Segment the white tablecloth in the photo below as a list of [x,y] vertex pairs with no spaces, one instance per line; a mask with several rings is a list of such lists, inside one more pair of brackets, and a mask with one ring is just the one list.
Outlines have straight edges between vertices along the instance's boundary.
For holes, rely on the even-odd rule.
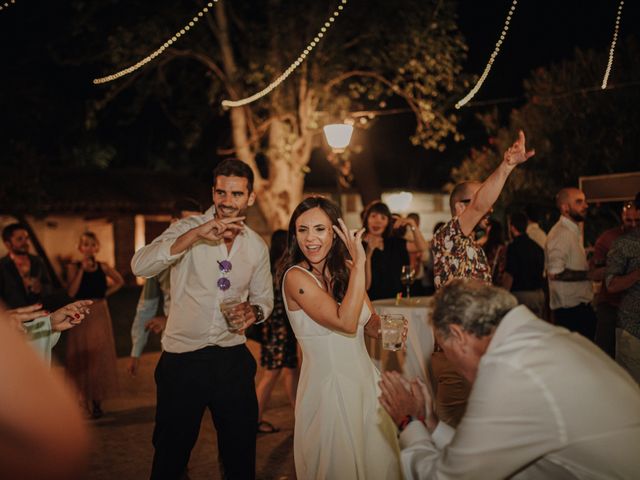
[[[372,302],[378,314],[402,314],[408,320],[408,327],[406,351],[403,359],[399,356],[399,366],[406,378],[411,379],[419,376],[424,382],[429,382],[428,367],[430,358],[434,348],[434,336],[429,322],[432,306],[432,297],[416,297],[409,300],[403,299],[396,305],[396,299],[380,299]],[[393,352],[381,351],[381,346],[379,341],[372,355],[377,362],[380,369],[385,371],[386,361]]]

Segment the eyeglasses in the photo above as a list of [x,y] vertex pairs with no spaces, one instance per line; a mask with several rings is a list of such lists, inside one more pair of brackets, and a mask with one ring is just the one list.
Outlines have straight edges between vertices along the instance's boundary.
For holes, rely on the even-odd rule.
[[230,261],[226,260],[219,261],[217,261],[219,268],[220,272],[222,276],[217,280],[217,285],[220,290],[225,291],[229,289],[231,285],[230,279],[226,276],[230,273],[232,269],[232,265]]

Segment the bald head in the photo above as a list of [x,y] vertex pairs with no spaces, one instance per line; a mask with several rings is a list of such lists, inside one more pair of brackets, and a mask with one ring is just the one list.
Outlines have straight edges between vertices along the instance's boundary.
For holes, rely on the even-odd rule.
[[559,210],[562,210],[562,206],[570,203],[573,197],[583,192],[578,189],[573,187],[567,187],[562,189],[557,193],[556,198],[556,205]]
[[457,184],[452,191],[450,197],[450,208],[452,216],[456,216],[459,212],[456,211],[456,204],[461,203],[466,207],[474,196],[477,191],[481,186],[481,182],[471,181],[465,181]]
[[568,187],[560,190],[556,196],[556,205],[562,215],[576,222],[581,222],[585,220],[588,206],[584,193],[579,189],[572,187]]

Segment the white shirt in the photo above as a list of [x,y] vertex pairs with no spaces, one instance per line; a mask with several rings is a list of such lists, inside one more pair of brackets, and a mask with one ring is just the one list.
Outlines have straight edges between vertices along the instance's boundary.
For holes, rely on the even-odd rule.
[[[151,243],[136,252],[131,262],[133,274],[150,278],[171,266],[171,307],[162,343],[163,349],[168,352],[181,353],[193,351],[212,345],[227,347],[246,342],[245,336],[229,332],[219,306],[223,297],[238,297],[262,308],[265,319],[269,316],[273,308],[273,290],[268,249],[261,237],[245,225],[244,230],[235,237],[230,253],[222,240],[218,242],[198,241],[185,251],[175,255],[170,255],[170,248],[178,237],[190,230],[212,219],[215,211],[213,206],[202,215],[190,217],[176,222]],[[218,262],[224,260],[230,261],[233,269],[226,275],[232,286],[225,293],[218,288],[217,281],[222,275]]]
[[517,306],[503,318],[479,364],[478,374],[471,391],[466,412],[456,431],[440,422],[432,437],[421,422],[412,421],[400,436],[403,471],[406,479],[540,479],[637,479],[640,471],[640,388],[629,375],[594,344],[580,335],[552,325],[539,319],[524,306]]
[[532,222],[527,225],[526,230],[526,234],[540,246],[544,250],[547,237],[547,235],[537,222]]
[[[585,271],[589,269],[580,229],[577,224],[564,216],[562,216],[549,232],[545,246],[545,258],[547,274],[557,274],[567,269]],[[588,280],[582,281],[569,281],[549,280],[550,308],[554,309],[575,307],[581,303],[590,303],[593,297],[592,283]]]

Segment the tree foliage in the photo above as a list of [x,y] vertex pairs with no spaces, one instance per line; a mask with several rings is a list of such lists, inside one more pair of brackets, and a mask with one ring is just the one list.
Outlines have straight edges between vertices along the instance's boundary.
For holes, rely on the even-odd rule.
[[459,167],[452,170],[452,179],[457,182],[469,179],[485,179],[501,160],[503,152],[510,146],[521,128],[526,134],[528,148],[535,148],[536,155],[512,173],[499,200],[502,205],[536,204],[548,207],[553,205],[553,198],[559,189],[566,186],[578,186],[578,177],[582,176],[625,172],[638,170],[638,153],[640,149],[640,137],[638,130],[640,123],[640,65],[638,61],[640,50],[635,39],[630,38],[618,45],[608,90],[599,89],[607,62],[606,52],[576,50],[572,60],[536,70],[524,83],[527,101],[523,106],[511,112],[507,126],[501,126],[497,110],[481,115],[481,120],[490,136],[490,145],[472,151]]
[[[239,99],[262,89],[290,65],[341,2],[336,0],[329,2],[281,0],[265,0],[261,2],[217,2],[195,27],[152,63],[130,75],[101,88],[105,95],[94,103],[87,116],[87,128],[99,130],[107,125],[147,134],[153,139],[144,144],[149,165],[170,168],[210,165],[214,154],[235,156],[249,163],[259,175],[256,187],[260,208],[272,228],[282,227],[300,199],[312,150],[321,146],[320,127],[327,122],[345,119],[354,111],[364,112],[359,118],[369,119],[369,112],[402,100],[415,115],[416,129],[411,141],[428,149],[444,150],[447,139],[461,139],[451,106],[465,86],[460,68],[466,48],[455,22],[455,2],[403,0],[396,2],[351,0],[312,53],[290,78],[266,97],[246,107],[224,111],[219,105],[223,98]],[[85,35],[99,18],[113,29],[107,33],[101,71],[106,74],[132,64],[158,47],[201,7],[201,3],[161,1],[143,5],[115,0],[84,2],[74,1],[79,35]],[[142,118],[154,126],[140,126]]]

